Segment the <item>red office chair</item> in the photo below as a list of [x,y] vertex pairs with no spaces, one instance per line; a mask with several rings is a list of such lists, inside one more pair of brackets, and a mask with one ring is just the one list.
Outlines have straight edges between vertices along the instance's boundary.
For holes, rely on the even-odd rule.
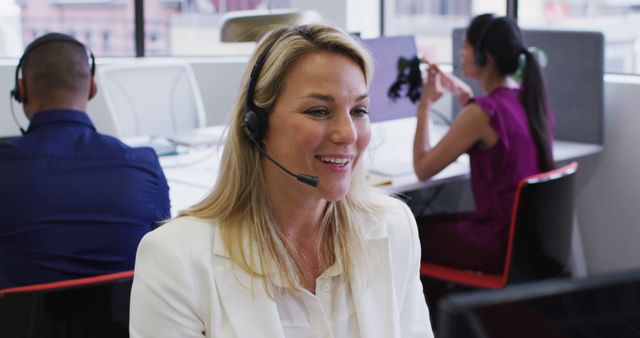
[[50,283],[31,285],[0,290],[0,337],[29,337],[48,338],[77,337],[108,338],[128,337],[129,300],[133,276],[133,271],[117,273]]
[[499,274],[484,273],[480,271],[464,270],[436,264],[423,262],[420,269],[421,275],[468,286],[484,288],[503,288],[509,281],[542,279],[566,274],[568,270],[574,206],[574,182],[578,164],[574,162],[560,168],[524,178],[518,185],[513,206],[503,271]]

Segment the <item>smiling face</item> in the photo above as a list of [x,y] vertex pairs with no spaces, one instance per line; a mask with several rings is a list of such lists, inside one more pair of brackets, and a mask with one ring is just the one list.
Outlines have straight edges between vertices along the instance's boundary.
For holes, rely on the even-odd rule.
[[299,182],[268,161],[264,161],[265,178],[268,189],[285,189],[290,198],[296,199],[312,197],[319,200],[336,201],[341,199],[348,193],[355,164],[361,156],[370,140],[370,124],[368,114],[369,100],[365,77],[360,67],[351,59],[342,55],[326,52],[306,54],[290,68],[284,79],[282,88],[269,119],[269,126],[264,141],[267,153],[290,171],[319,177],[319,184],[315,188]]

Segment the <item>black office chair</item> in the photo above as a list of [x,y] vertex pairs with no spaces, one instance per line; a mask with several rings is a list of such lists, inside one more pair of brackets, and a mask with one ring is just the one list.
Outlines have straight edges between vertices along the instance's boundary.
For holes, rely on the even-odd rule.
[[584,338],[640,337],[640,270],[630,270],[598,275],[580,279],[561,278],[511,285],[503,289],[453,294],[448,296],[439,303],[438,338],[447,338]]
[[517,187],[509,232],[509,238],[502,272],[493,274],[480,271],[465,270],[433,263],[423,262],[420,270],[422,276],[434,278],[463,285],[482,288],[501,288],[510,283],[520,281],[527,281],[568,275],[574,207],[574,184],[578,163],[574,162],[561,168],[524,178]]
[[51,283],[33,285],[0,290],[0,336],[4,337],[71,338],[89,337],[94,338],[111,338],[128,337],[129,307],[130,292],[133,279],[133,271],[127,271],[118,273]]
[[574,209],[575,200],[574,195],[575,178],[578,166],[578,162],[573,162],[561,168],[527,178],[527,182],[522,188],[517,214],[517,224],[515,234],[510,281],[542,279],[569,275],[569,263],[573,225]]

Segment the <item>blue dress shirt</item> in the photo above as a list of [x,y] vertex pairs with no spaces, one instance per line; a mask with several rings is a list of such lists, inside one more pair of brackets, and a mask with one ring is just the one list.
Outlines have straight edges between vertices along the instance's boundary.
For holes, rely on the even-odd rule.
[[89,117],[83,112],[71,110],[48,110],[35,114],[25,136],[0,145],[0,283],[5,282],[0,288],[70,279],[133,269],[137,246],[144,234],[157,226],[159,221],[170,218],[170,206],[167,183],[156,155],[151,148],[132,148],[112,137],[97,133]]

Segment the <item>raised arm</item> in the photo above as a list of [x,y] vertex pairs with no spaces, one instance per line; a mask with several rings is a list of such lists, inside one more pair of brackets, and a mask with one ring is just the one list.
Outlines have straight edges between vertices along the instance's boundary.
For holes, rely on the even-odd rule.
[[461,107],[462,107],[474,96],[473,91],[470,86],[460,79],[452,74],[446,73],[440,70],[437,66],[433,65],[439,76],[439,81],[443,89],[451,93],[452,95],[457,96]]
[[432,149],[429,139],[429,111],[431,107],[443,94],[439,81],[443,76],[437,67],[432,65],[428,70],[428,75],[423,88],[423,92],[417,110],[417,121],[413,149],[413,160],[414,170],[419,179],[424,180],[436,174],[477,143],[494,131],[489,124],[489,116],[476,104],[469,105],[464,108],[453,123],[449,130],[438,144]]

